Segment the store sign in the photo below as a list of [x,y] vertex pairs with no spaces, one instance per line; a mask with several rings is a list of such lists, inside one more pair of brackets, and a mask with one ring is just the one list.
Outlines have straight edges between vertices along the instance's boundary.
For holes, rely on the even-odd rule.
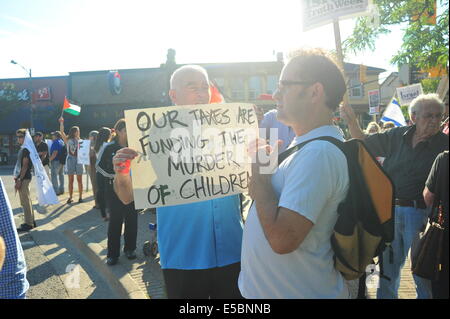
[[307,31],[312,29],[332,22],[336,19],[340,19],[349,18],[367,13],[371,9],[369,8],[370,0],[301,0],[302,8],[303,31]]
[[35,93],[35,99],[38,101],[46,101],[51,100],[51,98],[50,87],[45,87],[43,88],[37,89]]

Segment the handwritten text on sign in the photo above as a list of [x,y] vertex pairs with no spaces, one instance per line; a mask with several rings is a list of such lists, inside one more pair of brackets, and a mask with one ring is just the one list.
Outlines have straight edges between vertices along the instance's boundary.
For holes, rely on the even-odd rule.
[[153,108],[125,111],[129,147],[137,151],[141,155],[132,162],[131,170],[135,203],[136,208],[147,208],[176,205],[213,199],[240,193],[247,190],[250,175],[251,161],[247,152],[248,143],[257,137],[258,124],[253,105],[247,104],[229,103],[231,104],[215,104]]

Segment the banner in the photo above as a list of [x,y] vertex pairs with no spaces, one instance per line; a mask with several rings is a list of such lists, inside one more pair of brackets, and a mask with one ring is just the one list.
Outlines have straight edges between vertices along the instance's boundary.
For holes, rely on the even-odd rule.
[[49,178],[46,173],[38,153],[30,135],[29,131],[27,129],[23,147],[26,148],[30,153],[30,158],[33,165],[36,183],[36,187],[38,196],[38,201],[40,206],[58,204],[59,202]]
[[415,84],[403,87],[397,88],[397,95],[399,99],[399,102],[401,106],[408,105],[418,96],[422,94],[423,94],[423,89],[421,84],[419,83],[420,84]]
[[379,114],[380,95],[380,91],[378,90],[370,90],[372,91],[368,91],[369,105],[369,115],[375,115]]
[[125,111],[128,142],[129,147],[137,151],[140,155],[132,162],[131,172],[135,205],[137,209],[176,205],[208,200],[241,193],[247,190],[251,169],[251,161],[247,152],[248,142],[258,137],[258,123],[255,110],[252,104],[229,103],[231,104],[214,104],[152,108]]
[[90,151],[90,140],[79,140],[79,145],[77,161],[78,164],[89,165],[90,165],[90,159],[89,155]]
[[302,8],[303,31],[307,31],[312,29],[332,22],[336,19],[343,19],[365,14],[369,12],[369,8],[370,0],[323,0],[319,1],[315,0],[301,0]]

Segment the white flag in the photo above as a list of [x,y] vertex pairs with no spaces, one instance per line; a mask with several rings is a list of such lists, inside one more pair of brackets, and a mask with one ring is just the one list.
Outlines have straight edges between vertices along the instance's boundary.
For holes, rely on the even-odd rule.
[[381,120],[382,122],[386,122],[390,121],[394,123],[396,127],[403,126],[407,126],[406,121],[402,112],[401,109],[399,102],[393,97],[391,101],[384,112],[382,117]]
[[36,185],[38,196],[38,201],[40,206],[47,205],[51,205],[58,204],[59,202],[49,178],[46,173],[38,153],[30,135],[29,131],[27,129],[23,147],[26,148],[30,153],[30,158],[32,162],[36,179]]

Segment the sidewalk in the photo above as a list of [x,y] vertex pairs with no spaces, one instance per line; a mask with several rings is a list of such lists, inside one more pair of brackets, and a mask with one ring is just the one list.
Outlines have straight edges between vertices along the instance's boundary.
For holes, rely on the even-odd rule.
[[[113,298],[159,299],[166,298],[162,274],[159,264],[159,258],[149,257],[144,256],[142,248],[145,241],[149,240],[150,235],[148,224],[156,221],[156,216],[148,211],[139,213],[138,220],[137,259],[130,261],[123,254],[119,259],[119,263],[114,266],[105,265],[107,250],[107,234],[108,224],[101,218],[99,210],[93,208],[94,203],[91,191],[83,194],[84,202],[80,203],[75,202],[69,205],[65,203],[68,197],[67,193],[59,197],[61,204],[45,207],[38,207],[35,211],[36,222],[38,227],[32,230],[30,234],[33,238],[48,254],[68,244],[76,248],[91,265],[94,270],[100,273],[103,279],[116,294]],[[78,199],[78,194],[74,192],[74,199]],[[72,264],[76,264],[80,260],[75,260]],[[54,247],[50,247],[50,243],[54,243]]]
[[[110,298],[166,299],[164,283],[158,257],[144,256],[142,248],[145,242],[149,240],[150,234],[148,223],[156,221],[156,215],[148,211],[140,212],[138,218],[137,259],[130,261],[122,255],[119,259],[119,263],[113,267],[105,265],[107,249],[107,223],[102,220],[99,210],[93,209],[94,203],[91,190],[84,194],[84,203],[75,202],[69,205],[65,204],[68,197],[67,193],[59,197],[61,204],[50,206],[46,208],[39,207],[35,213],[36,221],[38,227],[30,232],[34,239],[49,256],[67,245],[74,247],[89,261],[90,267],[99,273],[116,295]],[[408,260],[402,272],[402,277],[399,295],[400,299],[414,299],[416,295]],[[368,297],[372,299],[376,297],[376,289],[368,289]],[[353,293],[355,293],[355,281],[351,285]],[[78,198],[78,194],[74,192],[74,200]]]

